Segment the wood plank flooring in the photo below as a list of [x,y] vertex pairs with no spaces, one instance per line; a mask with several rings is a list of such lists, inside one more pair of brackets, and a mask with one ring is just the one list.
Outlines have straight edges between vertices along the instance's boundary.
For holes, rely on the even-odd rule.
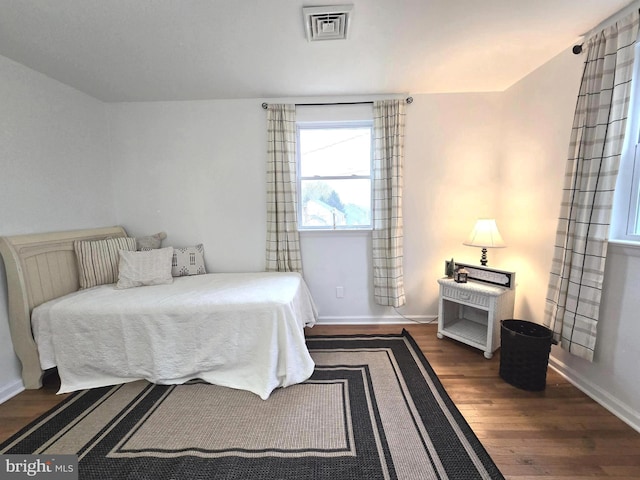
[[[490,361],[484,358],[482,352],[449,339],[436,339],[436,325],[411,324],[407,325],[373,325],[351,326],[318,325],[306,331],[308,335],[361,334],[400,333],[403,327],[409,331],[426,356],[453,400],[506,478],[510,480],[531,480],[554,479],[564,480],[623,479],[640,479],[640,434],[581,392],[553,370],[549,368],[546,391],[540,392],[525,392],[506,383],[498,376],[499,352]],[[55,377],[49,380],[43,389],[26,391],[0,405],[0,441],[4,440],[59,402],[64,396],[55,395],[57,386]]]
[[548,369],[546,390],[542,392],[526,392],[509,385],[499,377],[499,352],[490,360],[485,359],[481,351],[448,339],[436,339],[437,325],[411,325],[399,326],[382,325],[370,326],[329,326],[317,325],[307,331],[307,335],[400,333],[405,327],[418,344],[453,400],[506,478],[511,480],[556,479],[566,480],[621,479],[640,479],[640,434],[620,420],[568,382],[552,369]]

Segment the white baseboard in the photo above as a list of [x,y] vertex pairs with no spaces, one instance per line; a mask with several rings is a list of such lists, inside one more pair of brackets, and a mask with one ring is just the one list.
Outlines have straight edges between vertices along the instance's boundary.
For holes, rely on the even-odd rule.
[[561,375],[580,390],[638,432],[640,432],[640,413],[611,395],[565,364],[554,357],[549,357],[549,365]]
[[20,380],[15,381],[15,382],[5,385],[0,388],[0,404],[3,403],[18,394],[25,390],[23,382]]
[[364,325],[369,324],[373,325],[386,324],[410,324],[415,323],[426,324],[434,322],[438,317],[434,315],[431,316],[427,315],[391,315],[387,316],[319,316],[317,324],[320,325]]

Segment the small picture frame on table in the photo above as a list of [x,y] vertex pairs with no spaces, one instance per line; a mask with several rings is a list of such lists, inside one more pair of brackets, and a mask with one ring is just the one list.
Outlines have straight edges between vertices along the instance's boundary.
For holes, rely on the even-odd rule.
[[454,275],[454,279],[456,283],[467,283],[468,279],[468,273],[469,273],[464,267],[460,267],[455,271]]

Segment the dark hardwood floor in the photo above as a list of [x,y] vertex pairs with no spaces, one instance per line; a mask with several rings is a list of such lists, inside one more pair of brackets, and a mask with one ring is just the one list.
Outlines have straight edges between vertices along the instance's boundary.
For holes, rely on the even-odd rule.
[[413,325],[399,326],[326,326],[318,325],[307,331],[308,335],[368,333],[375,334],[401,332],[405,327],[419,345],[449,394],[506,478],[515,480],[544,479],[580,480],[604,478],[640,479],[640,434],[596,403],[553,370],[548,369],[546,389],[542,392],[526,392],[509,385],[499,377],[499,352],[490,360],[485,359],[481,351],[448,339],[439,340],[436,336],[437,325]]
[[[436,339],[436,325],[412,324],[408,325],[375,325],[347,326],[319,325],[307,330],[307,335],[362,334],[400,333],[403,327],[409,331],[424,353],[450,395],[506,478],[515,480],[544,479],[578,480],[595,479],[640,479],[640,434],[581,392],[553,370],[549,368],[546,391],[540,392],[525,392],[506,383],[498,376],[499,352],[490,361],[484,358],[482,352],[448,339]],[[0,441],[4,440],[56,404],[65,397],[55,395],[57,385],[54,377],[49,380],[43,389],[26,391],[0,405]]]

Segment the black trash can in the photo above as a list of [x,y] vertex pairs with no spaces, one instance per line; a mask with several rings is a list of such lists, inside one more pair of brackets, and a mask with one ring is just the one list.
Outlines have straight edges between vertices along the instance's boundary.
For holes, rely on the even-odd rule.
[[545,389],[549,355],[552,344],[557,343],[553,338],[553,332],[544,326],[528,321],[513,319],[501,320],[500,377],[513,386],[530,391],[540,391]]

